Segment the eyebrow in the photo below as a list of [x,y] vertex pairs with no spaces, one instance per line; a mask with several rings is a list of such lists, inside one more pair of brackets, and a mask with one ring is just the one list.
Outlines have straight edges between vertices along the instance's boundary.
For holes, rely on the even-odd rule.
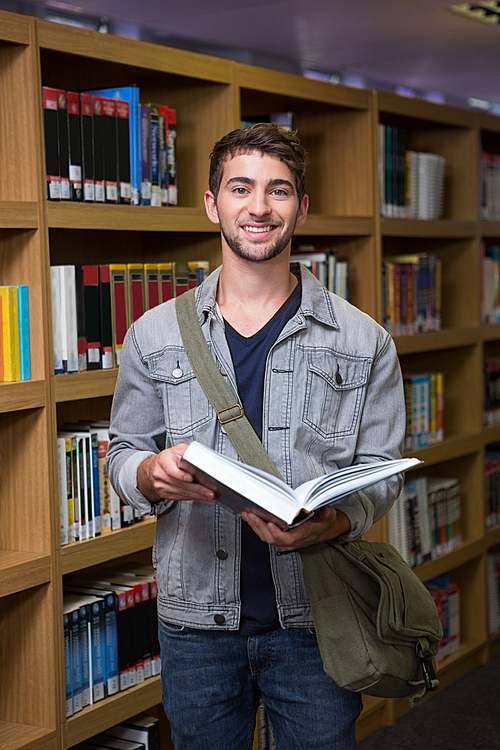
[[[255,185],[255,180],[243,176],[238,177],[234,177],[230,179],[226,183],[226,187],[236,183],[243,184],[251,186]],[[286,186],[294,190],[295,190],[293,183],[285,179],[275,178],[276,179],[269,180],[266,187],[271,188],[269,187]]]

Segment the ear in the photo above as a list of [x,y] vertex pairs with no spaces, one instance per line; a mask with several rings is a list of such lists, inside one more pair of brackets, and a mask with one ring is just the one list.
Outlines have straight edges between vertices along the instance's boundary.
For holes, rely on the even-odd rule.
[[206,191],[204,195],[204,200],[206,212],[209,219],[212,223],[217,224],[219,223],[219,220],[216,203],[213,193],[210,191]]
[[296,226],[299,227],[303,226],[306,220],[309,204],[309,199],[308,195],[304,195],[298,213],[297,217]]

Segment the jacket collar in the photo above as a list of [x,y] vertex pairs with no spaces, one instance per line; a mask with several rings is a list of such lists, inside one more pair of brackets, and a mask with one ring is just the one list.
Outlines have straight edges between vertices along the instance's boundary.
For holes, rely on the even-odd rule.
[[[334,308],[334,298],[307,268],[299,263],[292,263],[292,270],[299,269],[301,276],[302,292],[301,303],[299,311],[306,318],[310,317],[322,323],[335,329],[339,328]],[[201,325],[205,322],[210,315],[217,315],[218,307],[216,301],[216,292],[222,265],[213,272],[209,276],[197,289],[196,297]]]

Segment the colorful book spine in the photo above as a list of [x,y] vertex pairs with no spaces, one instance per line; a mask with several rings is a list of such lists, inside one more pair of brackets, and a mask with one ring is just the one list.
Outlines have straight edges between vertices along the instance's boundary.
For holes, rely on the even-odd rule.
[[17,381],[21,379],[20,347],[19,330],[19,315],[18,286],[0,286],[0,293],[2,308],[2,328],[4,381],[9,382]]

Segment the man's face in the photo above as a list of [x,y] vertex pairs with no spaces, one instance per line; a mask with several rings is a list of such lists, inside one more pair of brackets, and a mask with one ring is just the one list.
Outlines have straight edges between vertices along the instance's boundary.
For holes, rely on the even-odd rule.
[[296,190],[295,177],[286,164],[277,158],[256,152],[236,156],[226,162],[216,203],[211,192],[206,192],[205,201],[208,217],[214,223],[220,223],[223,252],[228,249],[244,260],[259,262],[272,259],[288,249],[295,227],[303,225],[307,212],[308,200],[306,195],[300,207]]

